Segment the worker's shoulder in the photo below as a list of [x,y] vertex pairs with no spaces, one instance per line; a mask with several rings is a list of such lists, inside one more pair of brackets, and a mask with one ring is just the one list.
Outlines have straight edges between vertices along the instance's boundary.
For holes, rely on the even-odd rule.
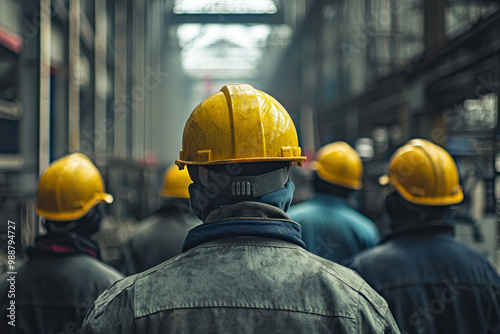
[[98,297],[94,304],[95,313],[98,315],[104,311],[108,305],[118,298],[125,296],[124,292],[130,289],[135,283],[138,277],[137,275],[133,275],[135,276],[130,276],[115,282],[113,285],[112,285]]
[[328,273],[336,283],[335,285],[341,285],[348,288],[346,289],[341,289],[347,296],[351,296],[357,303],[357,308],[373,308],[379,315],[384,316],[387,314],[388,306],[385,300],[372,288],[368,285],[364,279],[353,270],[341,265],[311,254],[312,258],[320,264],[326,273]]
[[154,276],[157,271],[172,261],[174,261],[179,257],[175,257],[162,263],[155,267],[149,269],[143,272],[127,277],[116,282],[112,285],[103,293],[99,297],[96,301],[95,304],[96,313],[100,313],[113,301],[118,298],[133,298],[135,286],[141,281],[146,281],[152,276]]
[[298,203],[291,206],[287,212],[287,213],[292,219],[301,218],[307,218],[313,215],[317,215],[319,210],[330,210],[329,206],[325,205],[319,198],[314,197],[307,200]]
[[100,273],[102,277],[107,277],[115,280],[115,281],[120,279],[124,277],[123,274],[114,268],[100,260],[90,256],[84,255],[74,259],[73,263],[77,263],[81,264],[83,270],[87,270],[91,275],[95,274]]

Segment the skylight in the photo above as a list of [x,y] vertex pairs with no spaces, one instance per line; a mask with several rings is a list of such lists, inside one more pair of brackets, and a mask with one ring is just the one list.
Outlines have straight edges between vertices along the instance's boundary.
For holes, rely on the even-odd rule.
[[175,14],[273,14],[277,12],[277,7],[275,1],[271,0],[192,0],[176,0],[173,10]]
[[226,25],[218,24],[183,24],[178,27],[177,32],[179,43],[182,48],[182,65],[187,74],[196,77],[215,77],[224,78],[243,77],[250,78],[258,75],[258,67],[261,61],[263,53],[263,49],[267,44],[267,40],[271,31],[271,26],[262,24],[249,26],[237,24]]

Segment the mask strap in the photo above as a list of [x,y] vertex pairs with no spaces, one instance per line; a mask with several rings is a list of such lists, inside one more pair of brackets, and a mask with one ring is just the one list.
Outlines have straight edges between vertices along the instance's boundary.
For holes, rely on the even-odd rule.
[[230,176],[226,173],[216,173],[211,171],[203,166],[199,166],[198,171],[198,180],[192,180],[209,189],[208,191],[224,197],[244,200],[257,198],[267,194],[284,188],[289,179],[290,170],[289,166],[256,176],[250,176],[234,177]]

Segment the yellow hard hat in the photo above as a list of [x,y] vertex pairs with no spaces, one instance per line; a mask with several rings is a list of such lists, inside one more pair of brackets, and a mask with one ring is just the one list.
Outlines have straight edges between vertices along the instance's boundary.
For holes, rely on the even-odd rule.
[[442,148],[424,139],[412,139],[396,151],[390,160],[389,171],[388,175],[381,177],[379,181],[382,185],[387,184],[392,184],[400,195],[406,200],[411,203],[430,206],[445,206],[460,203],[463,199],[463,193],[459,183],[459,176],[456,164],[451,156]]
[[363,167],[361,159],[356,151],[348,144],[342,141],[338,141],[327,145],[321,148],[316,154],[316,159],[313,166],[318,176],[325,181],[339,186],[351,189],[361,189],[363,185],[361,181],[363,171]]
[[300,165],[306,157],[301,156],[301,149],[298,145],[297,133],[292,119],[282,105],[269,95],[246,84],[233,84],[225,86],[217,93],[208,98],[195,108],[187,121],[184,129],[180,159],[176,160],[176,164],[182,169],[186,165],[208,165],[232,163],[278,161],[289,161]]
[[161,192],[161,196],[164,197],[189,198],[188,186],[192,183],[192,181],[187,170],[187,169],[180,170],[176,165],[171,165],[164,174],[163,183],[163,187]]
[[93,207],[101,202],[112,203],[113,197],[109,194],[105,193],[103,180],[99,171],[86,155],[75,153],[63,157],[53,162],[41,176],[38,182],[36,212],[47,219],[57,221],[66,221],[75,220],[82,217]]

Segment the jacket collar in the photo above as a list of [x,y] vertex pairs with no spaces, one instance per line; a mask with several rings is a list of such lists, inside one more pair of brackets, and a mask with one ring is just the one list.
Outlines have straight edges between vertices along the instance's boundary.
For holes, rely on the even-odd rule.
[[425,222],[419,221],[415,221],[401,222],[391,221],[389,231],[387,235],[382,239],[386,240],[401,236],[414,235],[448,234],[453,235],[455,231],[455,224],[450,221],[437,220],[433,221],[429,221]]
[[188,234],[183,246],[183,252],[188,250],[203,243],[217,239],[240,236],[252,236],[278,239],[293,243],[305,248],[305,245],[301,238],[301,229],[299,224],[293,221],[281,210],[270,205],[257,202],[240,202],[232,205],[222,206],[212,211],[207,217],[206,221],[202,224],[192,229]]
[[87,254],[100,260],[100,251],[98,243],[85,236],[73,232],[68,234],[58,233],[52,233],[39,237],[35,241],[35,246],[27,248],[27,253],[29,257],[34,257],[53,256],[75,254]]
[[242,218],[277,219],[289,221],[298,225],[297,223],[293,222],[289,216],[282,210],[271,205],[258,202],[248,201],[240,202],[230,205],[224,205],[212,211],[208,214],[204,224],[208,224],[219,221],[236,218],[234,217]]

